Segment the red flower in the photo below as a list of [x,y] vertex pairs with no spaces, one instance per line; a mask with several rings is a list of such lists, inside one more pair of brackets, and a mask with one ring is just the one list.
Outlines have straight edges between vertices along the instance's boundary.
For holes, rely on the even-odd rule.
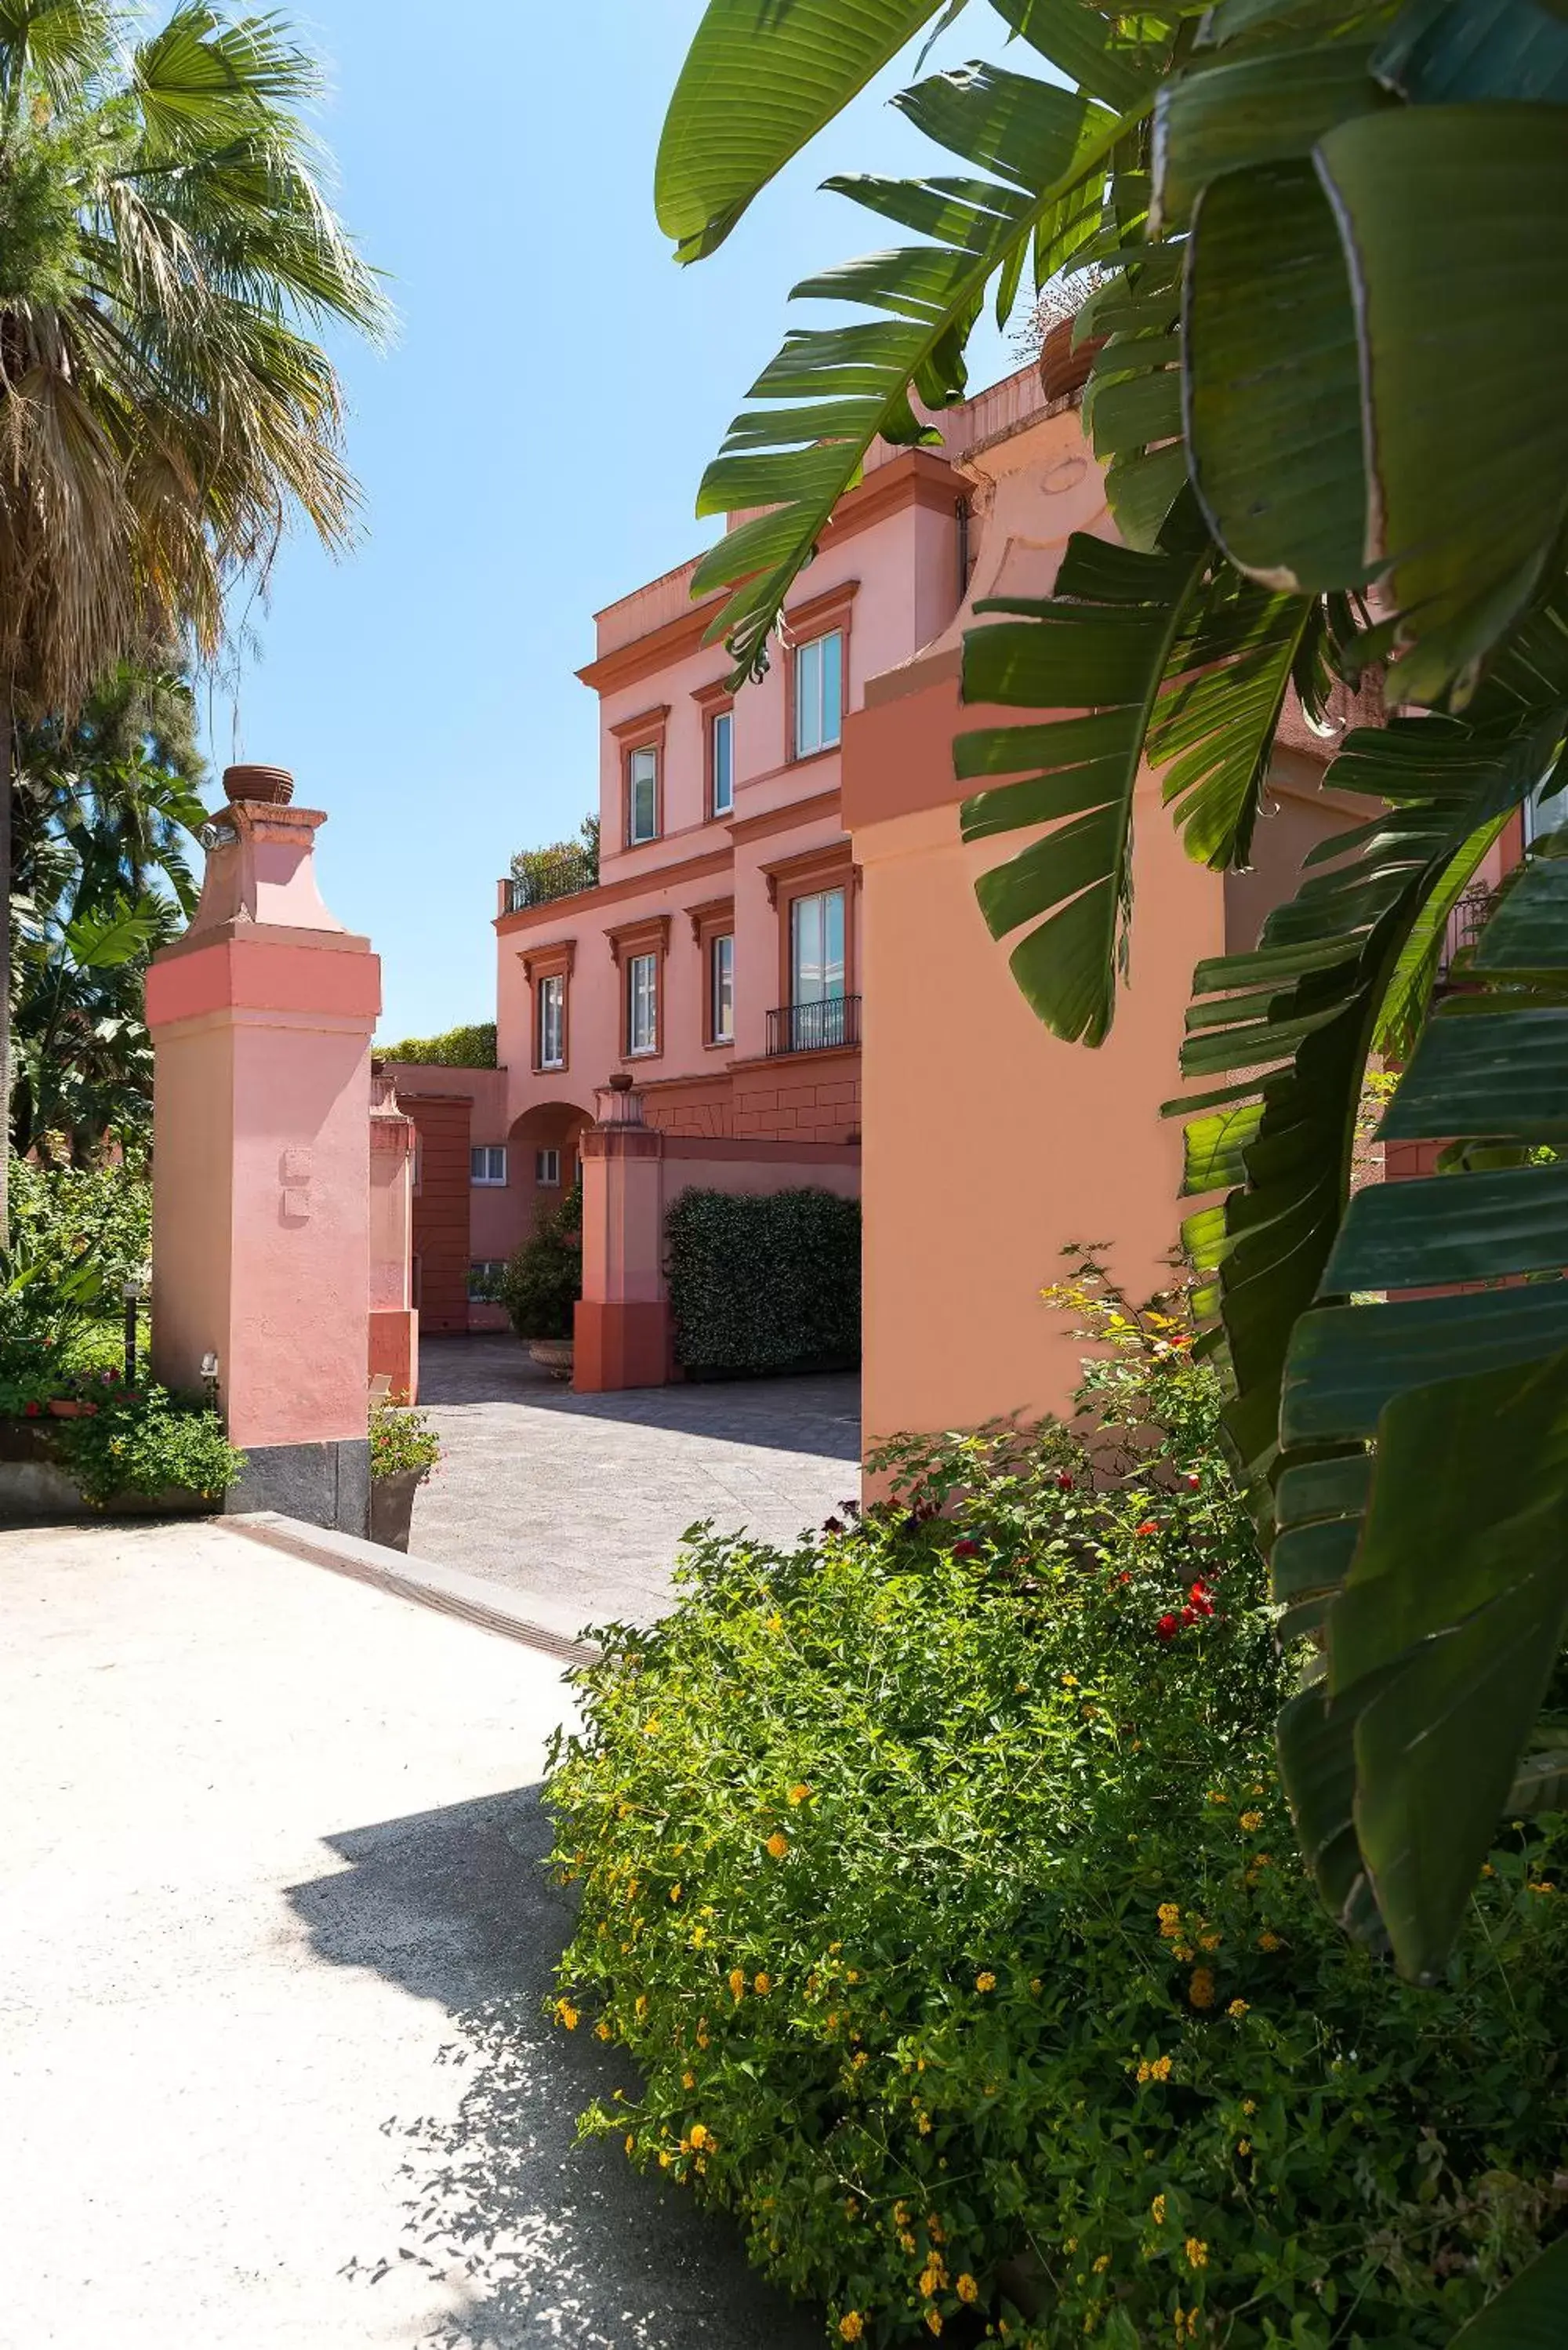
[[981,1556],[981,1546],[975,1541],[965,1539],[960,1541],[953,1545],[951,1555],[956,1559],[968,1559]]
[[1173,1614],[1168,1613],[1159,1619],[1156,1628],[1158,1637],[1163,1641],[1168,1641],[1175,1638],[1179,1628],[1178,1617]]
[[1207,1585],[1200,1579],[1193,1583],[1189,1596],[1194,1611],[1202,1616],[1211,1616],[1213,1612],[1213,1603]]
[[1143,1522],[1136,1527],[1136,1535],[1142,1536],[1156,1534],[1160,1531],[1158,1521],[1150,1519]]
[[1189,1626],[1198,1620],[1198,1610],[1189,1605],[1184,1607],[1180,1615],[1180,1621],[1185,1626]]
[[36,1399],[27,1402],[25,1407],[25,1415],[28,1417],[39,1416],[41,1409],[41,1404]]
[[1070,1472],[1063,1471],[1056,1473],[1056,1483],[1059,1490],[1065,1492],[1074,1490],[1074,1478]]
[[1130,1583],[1132,1579],[1130,1571],[1123,1570],[1118,1578],[1120,1584],[1125,1586]]
[[1201,1484],[1201,1478],[1197,1473],[1189,1473],[1186,1476],[1185,1482],[1189,1490],[1195,1491],[1199,1489]]

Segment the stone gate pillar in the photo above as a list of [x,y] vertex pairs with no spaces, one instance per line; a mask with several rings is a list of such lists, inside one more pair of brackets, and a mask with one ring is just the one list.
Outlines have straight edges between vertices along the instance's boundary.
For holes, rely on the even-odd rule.
[[417,1403],[419,1370],[419,1315],[412,1304],[412,1185],[416,1135],[413,1120],[400,1108],[393,1078],[377,1067],[372,1069],[369,1138],[369,1375],[388,1378],[391,1400]]
[[670,1313],[663,1272],[663,1136],[645,1124],[642,1097],[627,1073],[618,1072],[596,1096],[599,1119],[579,1136],[583,1190],[583,1294],[575,1312],[574,1388],[589,1392],[664,1384],[670,1378]]
[[289,805],[293,780],[282,770],[239,766],[224,773],[229,803],[212,823],[202,901],[186,934],[151,962],[146,1014],[155,1050],[153,1232],[153,1369],[167,1385],[192,1390],[212,1380],[234,1441],[249,1453],[249,1473],[227,1499],[230,1509],[265,1508],[363,1534],[369,1516],[367,1409],[369,1291],[369,1040],[379,1007],[379,965],[366,939],[348,934],[320,899],[313,870],[314,837],[325,815]]

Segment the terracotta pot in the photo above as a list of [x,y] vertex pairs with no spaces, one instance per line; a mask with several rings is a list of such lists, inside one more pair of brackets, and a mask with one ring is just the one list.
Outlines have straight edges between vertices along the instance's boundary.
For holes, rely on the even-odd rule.
[[1039,377],[1047,400],[1052,401],[1083,391],[1098,352],[1104,348],[1106,338],[1088,338],[1075,349],[1073,340],[1076,320],[1071,317],[1054,327],[1044,338],[1038,363]]
[[574,1341],[570,1339],[560,1340],[537,1339],[528,1342],[529,1357],[535,1364],[560,1378],[570,1377],[574,1365]]
[[369,1531],[372,1541],[406,1554],[410,1544],[413,1500],[424,1472],[415,1468],[372,1479],[370,1495]]
[[80,1400],[63,1399],[51,1399],[47,1407],[52,1416],[64,1419],[96,1416],[99,1407],[95,1404]]
[[295,785],[292,772],[275,766],[257,764],[239,764],[227,767],[223,772],[223,784],[225,798],[229,803],[243,802],[285,805],[292,800]]

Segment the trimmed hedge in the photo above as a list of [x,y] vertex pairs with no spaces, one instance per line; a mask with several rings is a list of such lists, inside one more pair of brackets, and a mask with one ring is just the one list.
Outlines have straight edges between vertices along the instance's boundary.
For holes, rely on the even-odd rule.
[[410,1037],[384,1045],[378,1043],[373,1048],[377,1058],[400,1063],[493,1069],[496,1067],[497,1035],[496,1024],[493,1021],[462,1025],[428,1038]]
[[759,1197],[691,1189],[680,1195],[667,1214],[668,1271],[677,1361],[698,1372],[760,1373],[856,1363],[860,1352],[860,1203],[819,1189],[802,1188]]

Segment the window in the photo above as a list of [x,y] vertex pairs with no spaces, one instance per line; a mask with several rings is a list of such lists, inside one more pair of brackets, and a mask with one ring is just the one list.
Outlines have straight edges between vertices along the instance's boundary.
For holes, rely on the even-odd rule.
[[710,941],[710,984],[709,1009],[710,1041],[715,1045],[733,1042],[733,995],[734,941],[732,933],[720,933]]
[[500,1299],[502,1280],[505,1268],[505,1260],[471,1261],[468,1273],[467,1296],[471,1302],[498,1303]]
[[506,1148],[501,1144],[471,1148],[471,1184],[477,1186],[499,1187],[506,1184]]
[[535,1183],[541,1186],[559,1186],[561,1180],[561,1154],[558,1147],[545,1147],[535,1150]]
[[627,962],[627,1051],[628,1055],[649,1054],[657,1051],[657,956],[651,952],[631,955]]
[[540,979],[536,987],[536,1030],[537,1066],[542,1070],[564,1068],[566,1061],[566,978],[562,972]]
[[732,813],[733,806],[733,765],[732,712],[726,710],[714,713],[710,722],[710,749],[711,788],[711,814],[716,816]]
[[794,657],[794,757],[804,757],[840,743],[843,679],[843,635],[835,629],[798,646]]
[[791,1003],[796,1006],[843,998],[845,992],[845,891],[840,888],[793,899],[791,907]]
[[648,743],[630,752],[628,756],[628,845],[645,843],[656,838],[658,825],[658,749]]

